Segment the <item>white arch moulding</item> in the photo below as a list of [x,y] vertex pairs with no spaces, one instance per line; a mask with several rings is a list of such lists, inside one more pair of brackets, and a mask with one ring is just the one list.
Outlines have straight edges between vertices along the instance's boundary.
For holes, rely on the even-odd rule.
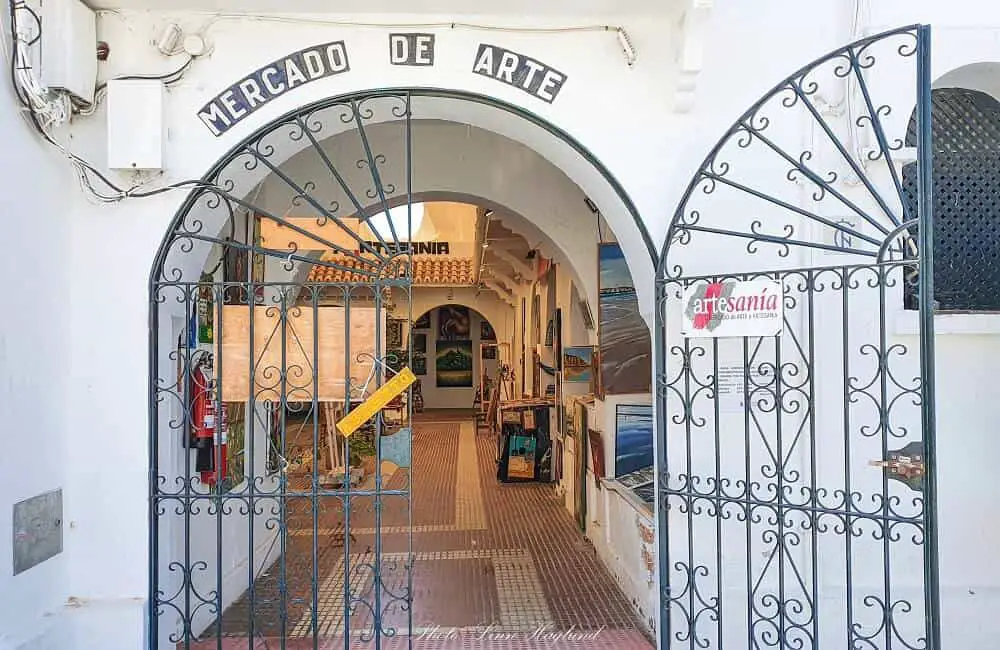
[[[581,143],[561,128],[518,106],[492,97],[466,91],[415,87],[352,92],[301,106],[265,124],[233,147],[209,167],[201,177],[201,182],[222,185],[230,197],[247,197],[273,172],[267,165],[238,166],[238,173],[223,174],[234,158],[247,145],[259,139],[270,148],[268,158],[271,165],[278,167],[312,145],[306,137],[295,140],[280,136],[274,132],[298,114],[305,116],[334,103],[364,98],[405,93],[411,96],[412,121],[435,120],[477,127],[523,144],[564,173],[598,206],[621,246],[635,283],[641,310],[648,323],[652,322],[654,286],[653,278],[657,249],[637,208],[615,175]],[[190,196],[183,201],[169,225],[154,262],[151,278],[162,268],[168,265],[167,255],[171,237],[182,219],[204,219],[204,232],[218,233],[225,222],[210,210],[200,210],[194,197]],[[183,257],[169,261],[169,265],[182,270],[186,276],[196,272],[209,256],[208,247],[195,246],[194,250],[184,252]],[[365,119],[366,129],[397,119],[382,107],[372,106],[373,114]],[[353,123],[323,125],[324,140],[356,129]]]

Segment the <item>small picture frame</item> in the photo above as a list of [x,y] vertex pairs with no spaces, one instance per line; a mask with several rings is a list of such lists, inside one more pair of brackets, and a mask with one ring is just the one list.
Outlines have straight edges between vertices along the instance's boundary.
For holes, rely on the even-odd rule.
[[397,349],[402,347],[403,343],[403,325],[404,321],[397,319],[387,319],[386,324],[386,347],[392,349]]

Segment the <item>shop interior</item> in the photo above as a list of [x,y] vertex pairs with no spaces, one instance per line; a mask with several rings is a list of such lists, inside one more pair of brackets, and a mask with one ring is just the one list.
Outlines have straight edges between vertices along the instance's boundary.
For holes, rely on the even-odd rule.
[[[341,283],[360,281],[361,275],[334,249],[310,251],[317,259],[338,264],[300,267],[292,277],[271,259],[219,259],[213,271],[223,282],[256,274],[265,294],[274,278],[301,285],[295,305],[270,331],[285,332],[279,366],[288,368],[315,344],[316,365],[350,377],[350,387],[316,374],[316,396],[306,381],[256,391],[260,409],[231,397],[248,391],[247,349],[254,349],[244,300],[224,296],[221,310],[209,294],[199,301],[196,345],[222,357],[227,456],[218,475],[208,454],[199,467],[223,489],[236,489],[247,477],[247,461],[266,447],[267,468],[294,491],[350,489],[359,497],[296,499],[287,504],[288,540],[247,591],[206,627],[235,637],[246,633],[249,618],[258,631],[281,627],[286,635],[329,636],[370,625],[370,612],[344,607],[358,567],[373,557],[413,557],[412,576],[384,569],[381,578],[389,594],[410,580],[418,593],[411,612],[400,602],[385,604],[382,617],[422,634],[438,628],[515,630],[614,629],[647,637],[653,622],[653,440],[650,338],[622,252],[596,206],[581,195],[593,222],[579,231],[592,239],[593,259],[566,262],[557,243],[502,208],[455,201],[405,203],[356,226],[362,239],[375,243],[391,220],[409,233],[413,286],[345,298]],[[337,238],[316,220],[301,220],[308,237],[248,214],[246,232],[267,247],[277,241],[306,245]],[[414,381],[347,437],[337,425],[385,383],[412,371]],[[269,620],[260,601],[284,602],[283,622]],[[412,509],[403,498],[369,496],[373,489],[410,491]],[[313,585],[317,561],[327,578]],[[461,583],[463,597],[444,596]],[[269,328],[257,324],[257,339]],[[323,315],[341,307],[340,317]]]

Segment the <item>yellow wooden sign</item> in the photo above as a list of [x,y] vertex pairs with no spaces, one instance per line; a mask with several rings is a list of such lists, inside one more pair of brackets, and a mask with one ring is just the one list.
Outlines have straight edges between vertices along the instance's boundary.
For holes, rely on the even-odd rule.
[[405,367],[358,406],[336,423],[337,430],[345,437],[349,436],[389,403],[393,399],[403,392],[416,381],[416,377],[409,368]]

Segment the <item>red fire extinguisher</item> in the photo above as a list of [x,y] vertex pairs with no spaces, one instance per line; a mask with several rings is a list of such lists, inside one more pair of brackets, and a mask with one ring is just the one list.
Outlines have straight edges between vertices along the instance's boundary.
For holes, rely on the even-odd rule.
[[[228,424],[224,408],[221,420],[217,417],[215,400],[213,394],[212,380],[204,369],[204,364],[199,364],[192,374],[193,393],[192,404],[192,415],[193,429],[196,445],[196,471],[200,472],[202,484],[214,485],[220,476],[225,476],[226,468],[226,448]],[[216,472],[216,449],[218,445],[221,459],[221,472]]]

